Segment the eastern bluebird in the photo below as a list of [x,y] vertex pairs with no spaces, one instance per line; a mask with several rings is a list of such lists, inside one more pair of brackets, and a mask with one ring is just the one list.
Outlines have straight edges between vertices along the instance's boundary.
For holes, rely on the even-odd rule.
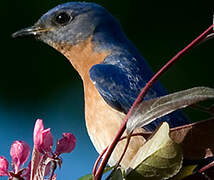
[[[45,14],[31,27],[23,29],[13,34],[13,37],[31,35],[53,47],[63,54],[71,63],[78,72],[83,80],[85,104],[85,116],[87,129],[90,137],[97,151],[100,153],[110,144],[121,124],[126,114],[141,90],[152,76],[152,71],[144,59],[138,51],[127,38],[118,22],[102,7],[94,3],[70,2],[58,6],[52,9]],[[153,130],[163,121],[167,121],[171,127],[182,125],[188,123],[188,120],[180,110],[158,119],[144,128],[148,130]],[[125,169],[133,157],[144,142],[143,137],[132,137],[128,150],[120,165]],[[158,81],[149,91],[144,99],[146,100],[167,94],[166,90],[162,86]],[[126,141],[121,141],[117,146],[109,161],[109,165],[113,165],[117,162],[123,150]],[[142,132],[144,129],[137,129],[136,132]]]

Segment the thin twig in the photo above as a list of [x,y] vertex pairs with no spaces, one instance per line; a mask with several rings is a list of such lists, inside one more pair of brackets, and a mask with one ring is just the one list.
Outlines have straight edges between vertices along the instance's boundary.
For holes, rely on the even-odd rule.
[[199,172],[201,173],[205,171],[214,166],[214,161],[212,161],[212,162],[200,169]]
[[[146,140],[151,136],[151,132],[149,133],[150,132],[146,133],[136,133],[130,134],[127,136],[125,136],[119,139],[121,140],[118,141],[121,141],[125,139],[129,136],[131,137],[140,136],[144,137]],[[146,137],[145,138],[145,136],[146,136]]]
[[212,25],[207,29],[199,36],[194,40],[187,46],[179,52],[170,60],[154,75],[142,90],[133,104],[126,116],[122,124],[112,142],[108,148],[106,152],[105,156],[101,162],[95,175],[94,180],[101,180],[102,175],[105,167],[112,153],[120,138],[124,132],[126,128],[126,124],[129,118],[131,113],[136,106],[144,97],[149,89],[163,73],[164,73],[176,62],[188,52],[196,45],[206,38],[211,31],[213,31],[213,25]]
[[99,156],[95,162],[93,169],[93,172],[92,172],[95,177],[96,173],[97,167],[100,161],[107,150],[108,147],[107,146]]
[[[108,147],[106,147],[103,151],[98,157],[94,165],[93,170],[93,174],[95,177],[96,173],[97,167],[99,163],[106,151]],[[147,139],[151,136],[151,132],[149,133],[150,132],[146,133],[137,133],[129,134],[129,136],[134,137],[137,136],[141,136],[145,138],[146,139]],[[127,138],[128,136],[124,136],[118,141],[121,141]]]
[[117,163],[116,167],[118,167],[120,164],[128,148],[131,138],[131,132],[130,135],[127,136],[127,139],[125,147],[121,156],[118,162]]
[[48,179],[53,180],[54,176],[54,173],[57,167],[57,165],[56,161],[52,161],[53,164],[52,165],[50,178]]
[[[120,163],[122,160],[125,154],[129,144],[131,137],[131,133],[130,135],[123,138],[123,139],[127,139],[125,147],[121,156],[114,168],[110,174],[106,179],[106,180],[110,180],[110,178],[111,178],[113,174],[117,169],[120,165]],[[96,170],[98,163],[103,155],[107,149],[107,147],[102,153],[102,155],[100,155],[96,162],[94,168],[96,169],[93,169],[93,173],[96,173]],[[122,140],[121,138],[120,141]]]

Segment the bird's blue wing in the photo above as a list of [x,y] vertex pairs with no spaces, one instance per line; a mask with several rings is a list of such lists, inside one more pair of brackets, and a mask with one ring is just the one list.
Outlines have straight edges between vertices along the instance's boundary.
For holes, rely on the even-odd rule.
[[129,80],[127,76],[121,69],[114,65],[104,64],[98,64],[93,66],[90,70],[90,77],[99,92],[104,99],[109,105],[118,110],[126,113],[129,110],[130,106],[136,98],[137,95],[135,91],[133,91]]
[[[113,108],[123,112],[127,113],[130,108],[140,92],[152,74],[151,72],[147,70],[145,65],[141,69],[141,66],[136,60],[132,62],[125,55],[125,58],[118,57],[124,61],[118,61],[118,64],[106,63],[94,65],[90,70],[90,77],[99,92],[105,101]],[[167,121],[171,127],[174,127],[185,124],[189,121],[185,117],[182,112],[176,112],[175,112],[163,117],[148,125],[145,127],[149,130],[153,130],[163,121]],[[166,91],[162,87],[159,82],[151,88],[144,99],[146,100],[160,96],[165,95]],[[144,70],[145,75],[143,77],[142,71]],[[127,63],[131,63],[128,66]],[[150,73],[150,75],[147,74]]]

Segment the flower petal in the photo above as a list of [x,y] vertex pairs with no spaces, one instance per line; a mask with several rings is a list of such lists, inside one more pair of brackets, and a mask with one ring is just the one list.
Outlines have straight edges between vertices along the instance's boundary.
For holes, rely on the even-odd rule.
[[40,140],[41,141],[40,135],[41,133],[44,129],[43,120],[39,119],[37,119],[37,120],[34,127],[33,137],[34,141],[34,145],[41,144]]
[[15,141],[12,145],[10,151],[10,155],[11,155],[14,168],[15,173],[17,173],[19,170],[20,166],[24,164],[27,160],[30,154],[30,148],[28,144],[23,141]]
[[46,129],[44,129],[43,120],[39,119],[38,119],[35,124],[34,131],[34,145],[37,150],[41,153],[53,152],[52,151],[53,141],[53,137],[51,133],[50,128]]
[[53,142],[53,138],[52,134],[50,130],[50,128],[43,130],[42,135],[42,143],[41,145],[42,151],[47,152],[52,152]]
[[70,153],[74,148],[76,144],[76,140],[75,136],[71,133],[63,133],[63,137],[59,140],[58,140],[56,145],[56,149],[55,153],[59,155],[59,154],[66,153]]
[[9,175],[8,168],[9,163],[7,162],[9,161],[5,160],[7,159],[2,156],[0,156],[0,176],[8,176]]

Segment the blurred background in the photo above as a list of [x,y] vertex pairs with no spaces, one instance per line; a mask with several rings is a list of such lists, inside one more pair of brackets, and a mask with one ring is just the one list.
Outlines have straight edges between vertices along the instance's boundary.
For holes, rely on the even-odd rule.
[[[83,90],[81,79],[68,61],[59,53],[47,45],[29,38],[21,39],[12,39],[11,34],[20,29],[31,25],[44,13],[58,4],[66,2],[58,0],[53,1],[49,0],[44,1],[42,0],[15,0],[11,1],[2,1],[0,6],[1,28],[0,87],[0,155],[7,157],[10,161],[9,152],[11,143],[15,140],[23,140],[32,146],[32,137],[33,127],[36,119],[40,118],[44,120],[45,127],[51,127],[55,140],[61,137],[62,132],[72,132],[77,138],[77,145],[75,149],[71,154],[67,154],[63,156],[63,164],[62,168],[58,173],[58,180],[72,179],[76,179],[86,174],[91,172],[95,160],[98,155],[91,143],[86,130],[84,120],[84,113]],[[183,2],[179,1],[141,1],[90,0],[102,5],[112,13],[121,23],[127,35],[141,52],[155,72],[175,54],[184,47],[192,40],[212,24],[213,5],[204,6],[201,1],[194,1],[192,0]],[[196,86],[205,86],[214,87],[214,79],[212,74],[214,62],[214,56],[213,52],[214,40],[211,40],[197,47],[190,52],[161,78],[162,84],[171,92],[190,88]],[[198,116],[197,112],[188,111],[193,120],[199,120],[207,117],[207,115]]]

